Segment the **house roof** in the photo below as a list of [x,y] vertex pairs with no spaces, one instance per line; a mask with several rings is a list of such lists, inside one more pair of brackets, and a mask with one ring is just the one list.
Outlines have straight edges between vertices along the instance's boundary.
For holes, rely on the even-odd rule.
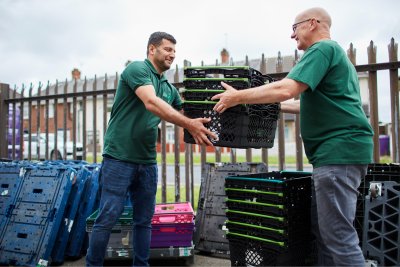
[[[75,81],[76,83],[76,92],[83,92],[84,90],[85,80],[80,79],[78,80],[67,80],[58,82],[58,84],[54,83],[49,85],[49,95],[54,95],[56,90],[56,84],[57,86],[57,94],[64,94],[66,88],[67,93],[74,93]],[[104,76],[96,78],[86,79],[86,91],[90,91],[108,89],[115,89],[117,84],[116,79],[116,75],[111,76]],[[46,95],[47,86],[43,86],[41,91],[41,95]],[[34,96],[38,96],[37,92]]]

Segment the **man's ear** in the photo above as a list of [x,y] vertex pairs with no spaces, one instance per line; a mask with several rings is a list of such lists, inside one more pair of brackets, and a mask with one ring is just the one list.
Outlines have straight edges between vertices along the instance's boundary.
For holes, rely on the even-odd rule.
[[149,49],[149,56],[150,54],[153,55],[156,48],[153,44],[150,44],[149,47],[148,51]]

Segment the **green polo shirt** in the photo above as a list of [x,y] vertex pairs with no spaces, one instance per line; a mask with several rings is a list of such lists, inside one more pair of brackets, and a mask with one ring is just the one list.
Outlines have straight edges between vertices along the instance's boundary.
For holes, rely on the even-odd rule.
[[331,40],[325,40],[316,43],[307,49],[301,59],[290,72],[287,77],[306,84],[310,87],[300,95],[300,126],[306,154],[311,164],[315,167],[333,164],[367,164],[372,162],[373,144],[373,131],[362,108],[357,72],[344,51],[337,43]]
[[104,139],[104,150],[103,154],[106,154],[120,160],[140,164],[145,164],[156,163],[156,143],[158,132],[158,126],[161,119],[146,109],[144,104],[137,96],[135,91],[138,87],[146,85],[153,85],[157,96],[161,98],[176,109],[181,110],[182,103],[177,89],[167,81],[164,75],[159,75],[149,60],[143,61],[135,61],[128,65],[121,75],[118,85],[107,130]]

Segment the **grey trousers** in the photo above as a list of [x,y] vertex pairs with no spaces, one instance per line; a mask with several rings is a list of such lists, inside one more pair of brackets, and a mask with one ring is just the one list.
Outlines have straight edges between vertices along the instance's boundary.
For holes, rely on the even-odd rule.
[[359,186],[362,178],[366,175],[367,165],[328,165],[313,169],[312,211],[312,229],[317,241],[318,255],[318,266],[365,266],[365,260],[359,245],[359,240],[353,223],[355,218],[356,206]]

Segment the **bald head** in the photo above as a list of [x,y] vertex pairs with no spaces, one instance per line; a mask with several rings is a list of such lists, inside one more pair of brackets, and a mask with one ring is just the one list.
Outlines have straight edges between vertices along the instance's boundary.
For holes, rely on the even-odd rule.
[[306,10],[297,15],[296,20],[297,21],[305,20],[306,19],[310,18],[314,18],[320,21],[321,23],[322,24],[328,26],[328,28],[330,28],[332,24],[331,18],[327,11],[324,9],[319,7],[315,7]]
[[326,40],[331,39],[330,36],[331,18],[327,11],[322,8],[315,7],[306,10],[302,12],[297,15],[292,26],[293,28],[293,32],[291,35],[292,39],[296,40],[297,44],[297,48],[301,50],[305,50],[313,44],[322,40]]

